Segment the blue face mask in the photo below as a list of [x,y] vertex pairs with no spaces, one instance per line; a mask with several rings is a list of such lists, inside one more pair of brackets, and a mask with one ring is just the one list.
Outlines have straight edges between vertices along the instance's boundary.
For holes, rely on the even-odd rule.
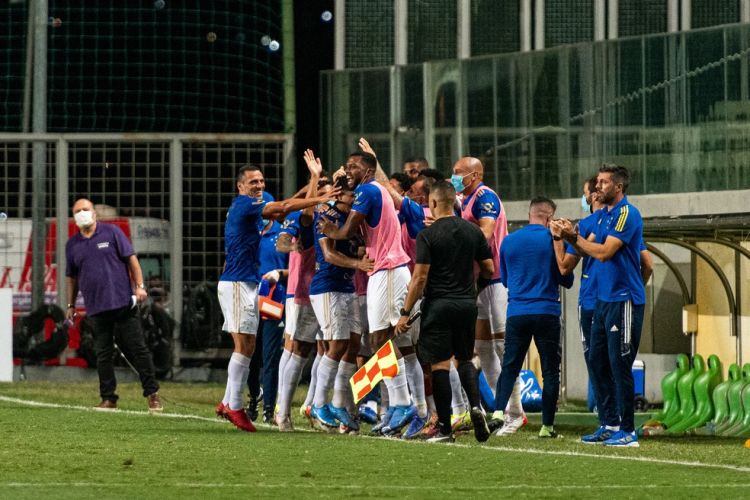
[[[456,192],[456,193],[460,193],[464,191],[463,178],[466,176],[462,176],[457,174],[453,174],[451,177],[450,181]],[[465,175],[469,175],[471,174],[467,174]]]
[[583,211],[589,213],[591,213],[591,207],[585,195],[582,195],[581,202],[581,206]]

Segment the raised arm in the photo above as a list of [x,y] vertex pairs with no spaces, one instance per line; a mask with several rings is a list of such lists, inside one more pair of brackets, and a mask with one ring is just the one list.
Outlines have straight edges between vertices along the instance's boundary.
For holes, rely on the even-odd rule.
[[[375,176],[376,181],[384,187],[392,198],[396,210],[400,210],[404,198],[394,189],[390,183],[387,175],[382,168],[378,159],[376,167]],[[377,158],[377,156],[367,140],[364,138],[360,138],[359,145],[363,152],[370,153]]]
[[297,210],[302,210],[333,199],[335,199],[341,190],[335,189],[325,195],[302,199],[289,199],[276,202],[267,203],[264,207],[262,213],[263,217],[270,219],[277,219]]

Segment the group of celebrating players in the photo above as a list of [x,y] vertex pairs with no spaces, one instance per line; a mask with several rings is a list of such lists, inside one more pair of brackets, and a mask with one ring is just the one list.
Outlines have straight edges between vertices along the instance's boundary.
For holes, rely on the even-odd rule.
[[[489,250],[485,268],[480,274],[478,264],[471,279],[477,282],[473,351],[489,386],[497,390],[504,352],[508,293],[501,271],[501,245],[508,234],[506,214],[498,195],[483,183],[483,164],[474,157],[463,157],[453,165],[450,180],[421,160],[404,164],[404,173],[387,178],[367,140],[360,139],[360,151],[349,155],[344,166],[328,178],[320,162],[309,149],[303,154],[311,177],[307,185],[292,198],[276,202],[265,192],[263,174],[256,166],[242,166],[237,177],[238,194],[228,211],[225,232],[226,264],[217,289],[225,321],[223,329],[231,334],[235,346],[228,367],[226,391],[215,412],[243,431],[256,431],[243,406],[243,390],[246,385],[259,321],[258,284],[265,280],[273,286],[285,280],[284,349],[278,366],[278,396],[273,423],[283,432],[293,431],[291,401],[309,357],[315,354],[308,393],[300,411],[318,430],[358,433],[361,421],[373,424],[371,433],[407,439],[421,437],[435,441],[452,441],[454,430],[473,427],[477,440],[485,441],[493,430],[498,435],[512,434],[528,422],[520,400],[522,385],[516,369],[510,381],[504,380],[503,405],[488,419],[477,401],[476,388],[467,386],[462,363],[456,358],[449,368],[452,414],[450,428],[438,421],[428,362],[417,347],[420,331],[419,305],[404,309],[417,257],[417,236],[435,221],[427,202],[433,192],[439,197],[450,191],[453,214],[481,230]],[[382,379],[378,412],[369,404],[355,405],[349,381],[357,369],[387,340],[392,338],[398,361],[398,375]],[[566,259],[558,241],[580,250],[578,230],[566,221],[554,221],[547,214],[542,221],[556,275],[549,288],[558,294],[559,276],[570,273],[577,262]],[[264,236],[274,243],[270,251],[288,255],[288,267],[268,269],[263,263]],[[551,200],[532,201],[532,213],[536,207],[555,207]],[[550,424],[539,436],[557,437]],[[599,432],[609,440],[614,432]],[[556,360],[559,380],[559,347]]]

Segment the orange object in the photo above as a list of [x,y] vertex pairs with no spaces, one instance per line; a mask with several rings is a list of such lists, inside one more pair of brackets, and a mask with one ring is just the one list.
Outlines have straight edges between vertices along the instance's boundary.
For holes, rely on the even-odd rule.
[[352,390],[355,403],[363,398],[384,378],[392,378],[399,374],[398,362],[392,342],[391,339],[378,349],[378,350],[350,379],[350,383]]
[[275,284],[270,290],[267,296],[258,296],[260,314],[261,318],[266,319],[280,320],[282,317],[284,308],[284,304],[275,301],[271,299],[275,290],[276,286]]

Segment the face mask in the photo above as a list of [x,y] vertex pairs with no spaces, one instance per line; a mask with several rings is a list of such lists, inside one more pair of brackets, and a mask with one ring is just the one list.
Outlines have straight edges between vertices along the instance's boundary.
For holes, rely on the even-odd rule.
[[463,192],[464,188],[463,182],[463,178],[471,174],[467,174],[463,176],[457,174],[453,174],[450,180],[457,194]]
[[74,214],[74,218],[76,225],[80,228],[84,228],[88,227],[92,225],[94,221],[93,216],[93,212],[90,210],[82,210]]
[[330,207],[333,208],[336,206],[336,200],[330,200],[325,203]]
[[589,213],[591,212],[591,207],[585,195],[582,195],[581,202],[581,206],[583,211]]
[[264,227],[264,228],[269,224],[270,220],[266,219],[262,219],[262,227]]

